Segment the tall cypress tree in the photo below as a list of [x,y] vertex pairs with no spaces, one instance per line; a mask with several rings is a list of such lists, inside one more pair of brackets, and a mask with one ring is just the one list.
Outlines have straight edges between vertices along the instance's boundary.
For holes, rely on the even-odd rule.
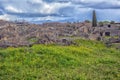
[[92,22],[92,26],[95,27],[97,26],[97,22],[96,13],[94,9],[93,12],[93,17]]

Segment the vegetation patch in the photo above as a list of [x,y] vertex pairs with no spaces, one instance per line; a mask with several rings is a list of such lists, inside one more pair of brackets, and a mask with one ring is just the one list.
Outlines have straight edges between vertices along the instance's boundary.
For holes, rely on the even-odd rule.
[[0,49],[0,80],[119,80],[120,78],[120,50],[118,50],[114,48],[107,48],[103,43],[98,41],[80,40],[75,40],[75,43],[78,45],[63,46],[55,45],[34,45],[31,47],[24,47],[14,48],[10,47],[6,49]]

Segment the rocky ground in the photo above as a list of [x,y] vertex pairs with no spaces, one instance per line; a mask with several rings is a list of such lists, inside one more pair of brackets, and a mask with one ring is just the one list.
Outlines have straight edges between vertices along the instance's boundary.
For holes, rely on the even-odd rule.
[[[66,23],[61,23],[57,22],[51,23],[36,24],[32,24],[27,22],[11,22],[0,20],[0,47],[6,47],[13,46],[11,47],[25,46],[30,46],[34,44],[56,44],[65,45],[69,45],[73,43],[72,40],[77,39],[81,39],[81,38],[94,40],[98,40],[100,36],[96,34],[98,33],[98,31],[94,31],[96,30],[92,27],[91,28],[92,24],[89,22],[80,22],[68,23],[70,22]],[[117,40],[113,40],[113,42],[115,41]]]

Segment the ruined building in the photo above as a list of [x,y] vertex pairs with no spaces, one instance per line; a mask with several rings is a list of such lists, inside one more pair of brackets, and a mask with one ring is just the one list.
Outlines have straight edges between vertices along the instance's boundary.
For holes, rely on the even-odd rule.
[[101,25],[97,23],[97,20],[96,13],[97,12],[93,11],[93,17],[92,26],[91,31],[92,29],[90,36],[89,35],[90,39],[91,39],[95,40],[94,39],[98,40],[102,40],[102,41],[109,38],[109,39],[114,38],[114,40],[117,39],[119,40],[120,36],[120,23],[104,23]]
[[72,23],[68,22],[64,23],[57,22],[49,23],[37,24],[33,24],[25,22],[12,22],[1,20],[0,21],[0,47],[5,47],[14,46],[12,47],[24,46],[29,45],[27,46],[34,44],[49,44],[53,43],[66,44],[68,45],[72,43],[71,41],[75,40],[76,39],[83,39],[96,40],[105,41],[107,40],[113,43],[118,42],[120,43],[120,23],[103,23],[102,25],[97,22],[97,16],[95,11],[94,9],[92,16],[92,22],[76,22]]

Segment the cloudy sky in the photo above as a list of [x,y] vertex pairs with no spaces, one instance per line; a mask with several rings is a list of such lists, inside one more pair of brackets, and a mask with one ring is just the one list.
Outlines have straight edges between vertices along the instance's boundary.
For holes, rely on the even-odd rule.
[[78,21],[91,20],[91,15],[93,10],[96,10],[97,16],[99,21],[104,20],[111,20],[120,21],[120,0],[0,0],[0,19],[11,20],[25,20],[27,21],[39,23],[39,22],[56,21],[62,21],[60,22],[67,21]]

